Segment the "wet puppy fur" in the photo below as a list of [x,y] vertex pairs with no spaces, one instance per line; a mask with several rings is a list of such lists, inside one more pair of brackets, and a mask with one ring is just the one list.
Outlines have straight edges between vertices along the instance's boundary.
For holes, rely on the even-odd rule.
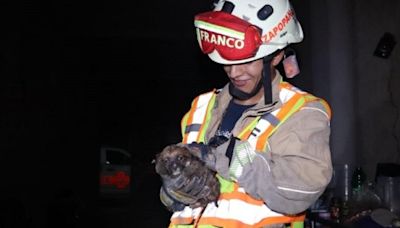
[[193,183],[199,183],[195,180],[200,180],[204,187],[200,189],[195,188],[197,190],[185,192],[190,195],[195,199],[197,199],[195,203],[185,204],[192,208],[205,207],[208,203],[213,202],[217,205],[217,201],[220,194],[220,184],[216,176],[216,172],[208,168],[205,163],[196,156],[192,154],[188,148],[182,144],[177,145],[170,145],[165,147],[161,152],[157,154],[155,160],[154,160],[156,172],[159,174],[164,185],[171,183],[177,178],[181,178],[185,181],[181,189],[190,189],[194,187]]

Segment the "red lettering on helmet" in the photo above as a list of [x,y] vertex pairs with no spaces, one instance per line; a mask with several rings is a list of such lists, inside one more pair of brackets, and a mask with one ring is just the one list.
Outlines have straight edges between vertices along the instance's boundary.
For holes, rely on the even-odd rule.
[[273,33],[275,37],[278,31],[278,27],[276,25],[273,29]]
[[290,19],[290,17],[287,13],[286,15],[282,20],[283,25],[286,26],[286,23],[287,25]]
[[282,31],[285,26],[284,25],[281,21],[278,25],[279,32],[280,31]]
[[275,36],[275,34],[271,31],[268,32],[269,38],[269,40],[274,38]]
[[291,8],[285,15],[279,23],[266,33],[265,34],[261,39],[264,42],[262,43],[267,43],[271,41],[277,34],[277,33],[282,31],[287,25],[294,16],[294,12]]

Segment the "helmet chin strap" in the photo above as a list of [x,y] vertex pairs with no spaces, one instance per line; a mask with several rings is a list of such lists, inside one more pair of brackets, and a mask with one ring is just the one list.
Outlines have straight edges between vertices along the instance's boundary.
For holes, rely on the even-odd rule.
[[251,98],[257,94],[263,86],[264,88],[264,94],[265,104],[268,104],[267,105],[272,103],[272,98],[271,73],[270,66],[269,68],[272,59],[271,56],[267,56],[263,58],[262,80],[259,81],[254,89],[249,93],[244,92],[235,87],[231,81],[229,84],[229,92],[232,97],[239,100],[246,100]]
[[270,66],[272,58],[268,57],[264,57],[263,62],[263,78],[264,96],[264,102],[266,105],[271,104],[272,104],[272,86],[271,71]]
[[262,80],[260,80],[254,89],[249,93],[244,92],[235,87],[231,81],[229,84],[229,92],[231,96],[238,100],[247,100],[251,98],[257,94],[262,87],[263,85]]

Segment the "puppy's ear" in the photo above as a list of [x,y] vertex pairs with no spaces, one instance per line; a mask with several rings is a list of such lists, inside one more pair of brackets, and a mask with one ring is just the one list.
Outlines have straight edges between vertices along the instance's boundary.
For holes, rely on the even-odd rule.
[[160,155],[160,153],[158,153],[156,154],[154,159],[152,159],[151,164],[156,164],[159,159]]

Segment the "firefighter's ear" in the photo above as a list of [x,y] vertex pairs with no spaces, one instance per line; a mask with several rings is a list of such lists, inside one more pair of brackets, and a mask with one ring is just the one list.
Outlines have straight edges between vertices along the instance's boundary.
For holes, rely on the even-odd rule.
[[275,67],[276,66],[281,62],[284,56],[284,51],[280,51],[273,59],[272,58],[271,65]]

